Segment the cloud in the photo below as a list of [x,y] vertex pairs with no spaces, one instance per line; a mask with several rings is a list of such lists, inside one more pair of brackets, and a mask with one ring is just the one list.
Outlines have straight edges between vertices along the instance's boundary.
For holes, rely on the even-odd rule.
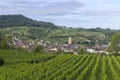
[[68,2],[54,2],[49,5],[44,7],[45,11],[47,10],[49,11],[45,14],[52,15],[63,15],[67,14],[71,11],[75,10],[77,8],[83,6],[81,4],[76,1],[70,1]]
[[100,27],[108,26],[110,24],[112,26],[118,26],[119,28],[120,22],[119,24],[120,18],[120,0],[0,0],[0,14],[22,14],[28,17],[39,20],[48,21],[53,21],[53,22],[67,26],[84,26],[88,27],[93,26],[102,26]]
[[17,7],[26,8],[24,9],[29,8],[34,8],[41,7],[47,4],[47,1],[42,1],[44,0],[39,1],[35,1],[21,0],[9,0],[11,1],[7,0],[2,1],[4,0],[2,0],[0,3],[1,5],[0,6],[5,6],[9,8],[10,7],[19,8]]
[[[82,6],[82,4],[77,1],[73,0],[69,0],[59,1],[55,0],[57,1],[54,0],[50,1],[45,0],[37,1],[39,0],[35,1],[21,0],[8,1],[10,0],[4,0],[3,2],[3,0],[0,2],[1,6],[0,4],[0,10],[2,10],[4,10],[0,12],[4,12],[4,11],[5,10],[9,10],[7,9],[13,10],[13,13],[14,13],[14,11],[19,11],[18,12],[18,13],[22,11],[24,11],[24,13],[33,12],[31,13],[42,15],[64,15],[70,12],[71,11],[76,9],[77,8]],[[9,11],[7,12],[9,13]],[[10,11],[11,13],[12,11]]]

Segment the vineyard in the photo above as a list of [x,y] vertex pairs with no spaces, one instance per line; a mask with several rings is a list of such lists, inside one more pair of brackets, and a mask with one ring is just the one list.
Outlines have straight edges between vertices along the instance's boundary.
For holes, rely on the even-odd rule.
[[0,50],[0,56],[5,60],[5,64],[2,66],[0,66],[0,80],[120,80],[120,57],[118,56],[111,56],[90,54],[75,55],[69,54],[52,54],[32,53],[22,52],[6,50]]

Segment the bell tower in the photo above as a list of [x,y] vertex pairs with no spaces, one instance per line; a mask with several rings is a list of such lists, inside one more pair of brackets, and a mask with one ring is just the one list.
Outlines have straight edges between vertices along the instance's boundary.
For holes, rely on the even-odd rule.
[[68,39],[68,44],[71,45],[72,43],[72,37],[70,35]]

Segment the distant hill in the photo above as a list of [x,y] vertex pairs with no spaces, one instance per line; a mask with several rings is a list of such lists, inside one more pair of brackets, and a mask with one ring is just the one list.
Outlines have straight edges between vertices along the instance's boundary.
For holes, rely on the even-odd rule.
[[29,26],[42,27],[55,28],[57,27],[52,23],[48,22],[45,22],[33,20],[22,15],[1,15],[0,18],[0,28],[10,27],[19,26]]

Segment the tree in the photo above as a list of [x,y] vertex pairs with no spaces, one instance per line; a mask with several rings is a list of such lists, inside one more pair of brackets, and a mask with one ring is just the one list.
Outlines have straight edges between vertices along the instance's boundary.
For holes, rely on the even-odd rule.
[[5,36],[1,31],[0,34],[0,48],[3,49],[14,49],[14,46],[13,45],[9,45],[10,42],[12,37],[9,35],[10,36]]
[[34,52],[43,52],[44,51],[44,47],[40,46],[37,46],[34,50]]
[[4,64],[4,60],[1,56],[0,58],[0,66],[1,66]]
[[0,48],[1,48],[7,47],[7,40],[6,42],[7,38],[6,40],[5,36],[3,36],[3,35],[0,31]]
[[86,52],[87,51],[83,48],[81,48],[78,50],[78,54],[85,54]]
[[107,50],[108,52],[117,53],[120,51],[120,32],[119,32],[115,34],[114,34],[111,41]]

